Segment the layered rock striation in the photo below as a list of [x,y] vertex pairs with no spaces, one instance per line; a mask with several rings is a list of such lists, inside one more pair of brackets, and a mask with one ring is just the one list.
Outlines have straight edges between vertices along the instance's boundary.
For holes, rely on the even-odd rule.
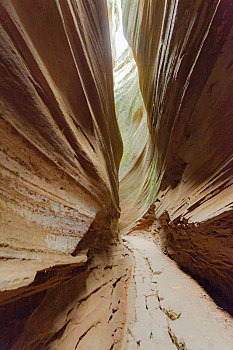
[[[118,190],[118,172],[122,151],[122,143],[115,115],[111,48],[110,43],[107,5],[104,0],[97,1],[91,0],[76,1],[42,0],[32,2],[28,0],[3,0],[0,4],[0,68],[1,120],[0,195],[1,217],[0,254],[1,260],[0,283],[0,315],[1,322],[0,349],[87,349],[87,344],[98,338],[96,345],[98,349],[109,348],[120,341],[125,310],[124,303],[129,254],[119,241],[117,223],[120,214]],[[101,337],[102,330],[107,331],[107,336]]]
[[[233,5],[231,1],[170,1],[122,0],[123,12],[123,19],[125,34],[132,49],[139,72],[139,82],[145,107],[147,112],[150,135],[155,148],[154,157],[156,158],[157,186],[153,206],[150,211],[152,216],[146,222],[154,222],[150,229],[160,236],[164,248],[179,265],[198,279],[224,305],[232,310],[232,295],[233,281],[232,277],[233,257],[232,214],[233,180],[232,155],[233,146],[232,89],[232,21]],[[139,224],[143,226],[143,219]]]
[[[121,140],[116,122],[113,95],[112,68],[106,5],[103,0],[96,4],[92,1],[80,2],[39,1],[32,5],[27,1],[1,1],[1,62],[2,75],[1,84],[1,130],[2,134],[1,181],[4,205],[7,215],[3,215],[5,231],[4,239],[13,255],[14,247],[9,231],[25,248],[33,249],[33,245],[43,251],[49,249],[71,254],[97,216],[110,218],[109,225],[119,216],[118,181],[118,170],[122,152]],[[28,225],[27,238],[22,234],[24,225]],[[20,219],[20,225],[15,223]]]
[[[232,87],[232,25],[233,3],[227,0],[175,0],[122,0],[124,31],[130,46],[117,60],[114,39],[120,20],[116,0],[93,0],[0,0],[0,153],[0,349],[25,350],[116,350],[131,346],[148,350],[149,346],[196,349],[221,344],[220,334],[226,334],[225,344],[231,344],[230,333],[231,321],[210,302],[203,302],[204,292],[155,246],[155,242],[186,271],[196,278],[226,310],[232,311],[233,266],[232,209],[233,150]],[[198,306],[189,321],[189,304],[192,286],[198,291],[195,297]],[[198,328],[192,334],[192,327],[199,319],[205,323],[198,341]],[[118,229],[123,233],[137,231],[136,237],[128,237],[123,245]],[[221,333],[216,332],[218,319],[223,323]],[[207,324],[214,325],[209,334]],[[150,320],[145,332],[145,320]]]

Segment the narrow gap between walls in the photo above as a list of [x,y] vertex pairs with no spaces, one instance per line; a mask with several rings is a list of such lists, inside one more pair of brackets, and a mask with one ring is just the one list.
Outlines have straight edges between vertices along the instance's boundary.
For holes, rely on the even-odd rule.
[[123,142],[124,149],[119,172],[119,191],[121,211],[121,215],[119,223],[119,227],[122,234],[127,234],[139,219],[147,212],[153,201],[157,188],[156,164],[147,122],[147,114],[144,105],[139,85],[138,69],[134,59],[132,50],[123,34],[123,30],[121,0],[108,0],[109,20],[113,61],[114,89],[116,114],[119,127]]

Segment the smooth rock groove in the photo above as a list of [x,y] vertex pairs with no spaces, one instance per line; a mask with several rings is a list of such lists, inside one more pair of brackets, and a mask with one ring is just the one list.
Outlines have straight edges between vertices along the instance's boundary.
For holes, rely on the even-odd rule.
[[233,349],[233,342],[232,331],[233,321],[231,317],[220,309],[216,305],[199,285],[194,280],[179,269],[176,263],[163,254],[154,242],[152,237],[144,236],[142,232],[136,232],[134,236],[124,236],[125,245],[133,252],[135,259],[135,264],[128,292],[128,313],[123,350],[173,350],[177,349],[182,350],[208,350]]

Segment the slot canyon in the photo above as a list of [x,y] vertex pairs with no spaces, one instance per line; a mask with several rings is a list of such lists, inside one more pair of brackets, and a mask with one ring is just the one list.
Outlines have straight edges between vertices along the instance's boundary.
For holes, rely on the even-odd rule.
[[0,0],[0,260],[0,350],[233,350],[233,58],[233,0]]

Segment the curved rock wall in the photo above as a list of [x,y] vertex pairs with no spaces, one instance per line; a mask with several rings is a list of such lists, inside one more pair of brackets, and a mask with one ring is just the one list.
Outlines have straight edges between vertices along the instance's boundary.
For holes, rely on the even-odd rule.
[[[227,0],[206,1],[202,0],[122,0],[125,32],[131,47],[115,63],[111,53],[108,19],[114,12],[115,1],[95,0],[1,0],[0,5],[0,114],[0,234],[0,348],[16,350],[57,350],[122,349],[124,328],[126,324],[128,286],[132,263],[129,251],[122,244],[118,234],[118,220],[120,215],[119,194],[122,211],[120,226],[122,233],[127,232],[140,217],[137,227],[147,228],[154,233],[166,252],[221,300],[221,304],[231,310],[232,272],[232,145],[232,25],[233,3]],[[116,119],[113,92],[112,60],[115,65],[116,82],[115,89],[118,124]],[[123,130],[124,154],[118,126]],[[111,31],[113,44],[116,24],[112,23]],[[138,76],[132,53],[139,71]],[[120,189],[117,181],[120,172]],[[122,154],[123,160],[119,171]]]
[[[25,226],[28,222],[35,221],[35,228],[30,223],[31,233],[22,243],[30,248],[34,241],[38,249],[45,249],[49,247],[66,252],[72,252],[99,212],[114,218],[119,217],[118,182],[118,169],[122,151],[122,147],[116,121],[114,109],[111,56],[106,8],[104,0],[96,4],[92,1],[80,2],[39,1],[32,5],[27,1],[1,1],[1,45],[2,77],[1,81],[2,151],[1,183],[3,188],[4,205],[8,213],[12,217],[11,221],[7,220],[4,226],[9,246],[13,245],[8,231],[13,231],[14,239],[23,240],[22,229],[13,221],[25,217]],[[39,239],[35,233],[41,230]]]
[[[0,75],[1,115],[0,140],[1,146],[0,167],[0,216],[0,253],[1,261],[0,284],[0,316],[1,320],[0,349],[87,349],[87,344],[97,338],[96,349],[108,348],[120,341],[124,314],[125,279],[127,279],[127,255],[118,240],[117,222],[120,214],[118,192],[118,172],[122,151],[122,145],[115,114],[113,91],[112,59],[110,43],[107,6],[104,0],[84,0],[78,1],[48,0],[2,0],[0,4]],[[103,330],[108,329],[107,337]]]
[[122,0],[125,33],[132,48],[139,72],[139,82],[148,117],[149,128],[154,145],[158,179],[158,191],[154,202],[153,217],[155,230],[160,233],[164,247],[177,262],[206,286],[216,297],[220,295],[221,302],[231,308],[233,254],[232,247],[232,197],[233,192],[232,181],[233,120],[232,115],[232,26],[233,2],[226,0],[202,1],[198,0],[192,1],[184,0],[180,1]]
[[124,146],[124,150],[120,168],[119,176],[120,184],[119,190],[121,210],[121,215],[119,223],[119,228],[122,234],[127,232],[135,223],[147,210],[152,203],[156,185],[156,171],[153,144],[152,144],[147,124],[147,117],[140,90],[139,85],[137,68],[133,57],[132,50],[128,47],[118,59],[114,69],[115,91],[115,101],[119,127],[121,131],[122,138]]
[[[5,209],[11,219],[3,223],[9,249],[14,249],[10,233],[27,248],[33,248],[33,243],[40,250],[49,248],[60,251],[72,252],[99,212],[114,218],[119,217],[118,186],[117,175],[122,148],[114,111],[112,79],[111,52],[108,37],[108,26],[105,6],[103,0],[98,4],[90,1],[85,6],[83,2],[52,2],[38,1],[33,6],[27,1],[2,1],[1,6],[1,45],[2,77],[1,81],[2,153],[1,183]],[[24,219],[26,225],[30,226],[31,234],[24,237],[22,232],[23,228],[16,224],[17,218]],[[40,239],[36,236],[40,230]]]

